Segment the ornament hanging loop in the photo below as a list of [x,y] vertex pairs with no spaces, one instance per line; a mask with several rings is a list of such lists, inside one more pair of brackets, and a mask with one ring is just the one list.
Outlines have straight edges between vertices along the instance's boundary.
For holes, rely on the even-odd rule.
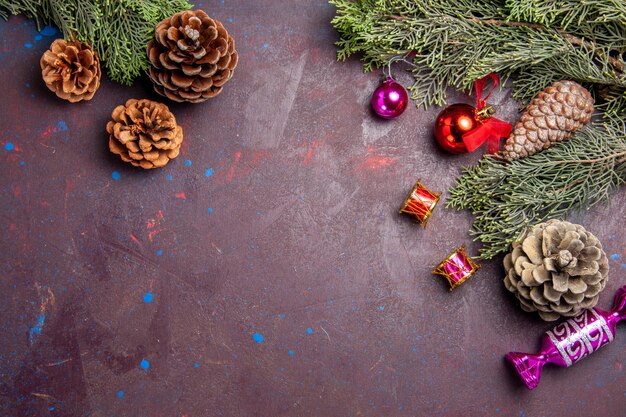
[[489,118],[493,116],[496,112],[496,109],[491,105],[487,105],[479,109],[477,108],[476,112],[475,113],[478,118],[482,120],[483,119]]
[[383,74],[384,80],[395,80],[391,73],[391,66],[394,62],[404,60],[404,58],[403,57],[393,56],[394,57],[390,58],[388,62],[384,65],[383,70]]
[[391,62],[393,61],[389,60],[391,61],[387,62],[383,68],[383,81],[393,79],[393,78],[391,75]]

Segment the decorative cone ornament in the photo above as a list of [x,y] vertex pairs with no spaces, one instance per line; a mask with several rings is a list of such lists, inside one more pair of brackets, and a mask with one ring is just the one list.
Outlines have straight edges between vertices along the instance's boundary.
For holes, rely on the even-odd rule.
[[101,71],[99,59],[97,55],[88,44],[77,41],[66,41],[62,39],[57,39],[51,44],[50,49],[45,52],[40,60],[43,79],[47,87],[59,97],[72,103],[91,99],[100,86]]
[[398,117],[405,111],[409,101],[408,94],[405,88],[391,77],[388,77],[373,93],[371,101],[371,105],[374,112],[379,116],[386,119],[392,119]]
[[594,101],[589,91],[574,81],[557,81],[539,93],[530,103],[515,126],[513,132],[504,145],[502,156],[509,161],[528,156],[553,146],[558,142],[569,138],[575,131],[589,122],[594,110]]
[[[499,77],[493,73],[476,81],[474,86],[477,99],[476,107],[466,104],[453,104],[443,109],[437,116],[434,127],[434,136],[439,145],[445,150],[454,154],[472,152],[482,145],[486,140],[488,144],[488,153],[498,152],[501,138],[509,136],[512,126],[508,123],[493,117],[495,110],[492,106],[487,106],[486,101],[499,83]],[[486,96],[482,98],[483,87],[490,78],[493,82],[493,86]]]
[[552,321],[562,316],[570,317],[575,316],[585,309],[594,307],[598,301],[598,295],[604,288],[607,282],[609,266],[607,257],[599,240],[582,226],[565,221],[551,220],[529,229],[521,241],[512,243],[513,249],[504,259],[506,276],[504,280],[505,287],[517,297],[523,310],[529,312],[537,311],[543,320]]
[[220,93],[224,85],[232,76],[238,61],[238,55],[235,49],[235,42],[220,22],[211,18],[202,10],[191,10],[178,13],[160,22],[156,27],[154,38],[147,46],[147,54],[152,65],[149,74],[156,92],[174,101],[198,103],[213,97]]
[[106,129],[109,136],[109,148],[111,152],[120,156],[122,160],[136,166],[146,169],[150,169],[164,166],[172,159],[178,156],[183,137],[182,127],[178,125],[174,116],[165,104],[160,103],[145,99],[140,100],[130,99],[123,105],[117,106],[112,113],[112,120],[107,123]]

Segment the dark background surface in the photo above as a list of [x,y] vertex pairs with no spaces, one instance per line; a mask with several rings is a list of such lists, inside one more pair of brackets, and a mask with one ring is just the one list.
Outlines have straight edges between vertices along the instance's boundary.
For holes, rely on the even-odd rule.
[[[410,109],[400,118],[386,123],[371,116],[367,103],[379,80],[378,74],[362,74],[359,62],[335,63],[336,34],[329,23],[335,10],[324,1],[219,1],[197,4],[225,24],[236,40],[241,62],[220,96],[200,106],[167,103],[186,132],[181,156],[162,169],[145,172],[126,165],[108,152],[105,125],[113,108],[131,98],[157,98],[144,78],[129,89],[106,80],[92,101],[75,105],[59,101],[42,83],[38,59],[54,38],[38,33],[32,22],[20,17],[0,23],[0,78],[2,82],[0,136],[0,319],[0,416],[188,417],[211,416],[626,416],[626,329],[620,326],[615,342],[570,369],[545,368],[539,388],[529,393],[502,360],[508,350],[535,351],[541,334],[553,326],[523,312],[503,289],[501,259],[483,263],[479,273],[453,292],[429,271],[451,251],[464,243],[474,255],[478,248],[467,235],[472,215],[437,207],[425,230],[397,214],[400,203],[418,177],[432,190],[447,191],[462,167],[476,161],[481,153],[453,157],[439,151],[430,134],[438,109]],[[610,257],[611,277],[598,307],[608,309],[616,289],[626,282],[625,194],[622,189],[609,203],[574,218],[598,236]],[[501,118],[514,122],[518,108],[506,89],[493,97]],[[473,102],[468,96],[453,93],[449,102]],[[405,85],[410,80],[397,70]]]

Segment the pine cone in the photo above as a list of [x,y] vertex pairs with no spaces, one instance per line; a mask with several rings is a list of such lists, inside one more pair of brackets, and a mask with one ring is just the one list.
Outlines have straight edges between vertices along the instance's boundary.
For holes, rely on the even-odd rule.
[[594,110],[594,102],[592,96],[585,88],[573,81],[558,81],[540,92],[530,103],[515,126],[513,132],[506,142],[502,154],[504,158],[510,161],[516,159],[526,157],[552,146],[556,143],[570,137],[575,131],[589,122]]
[[562,316],[576,316],[581,310],[595,306],[598,300],[598,295],[604,288],[608,279],[608,260],[599,240],[582,226],[565,221],[551,220],[529,229],[520,242],[513,242],[513,251],[505,256],[504,263],[506,274],[504,281],[505,287],[517,297],[523,310],[529,312],[537,311],[543,320],[552,321]]
[[140,100],[130,99],[123,105],[117,106],[112,113],[112,120],[107,123],[106,129],[109,134],[109,148],[111,152],[120,156],[123,161],[129,162],[133,165],[148,169],[165,166],[170,160],[178,156],[183,137],[182,127],[177,124],[174,116],[164,104],[145,99]]
[[39,61],[42,71],[42,76],[48,88],[61,98],[73,102],[78,102],[82,100],[90,100],[100,86],[101,70],[99,60],[97,55],[88,44],[77,41],[66,41],[62,39],[57,39],[51,45],[50,49],[46,51]]
[[188,101],[194,103],[202,102],[219,94],[223,86],[231,77],[238,61],[238,57],[233,39],[220,22],[211,18],[202,10],[184,11],[162,21],[156,26],[154,39],[148,44],[147,51],[149,59],[152,64],[149,75],[158,93],[178,102]]

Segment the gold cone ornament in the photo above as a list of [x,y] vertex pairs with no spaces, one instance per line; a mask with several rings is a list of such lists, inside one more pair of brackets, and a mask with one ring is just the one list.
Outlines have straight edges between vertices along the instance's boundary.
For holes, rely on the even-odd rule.
[[589,91],[574,81],[557,81],[534,97],[521,116],[514,128],[512,133],[505,143],[502,155],[505,159],[510,161],[528,156],[553,146],[557,143],[570,137],[575,131],[589,122],[594,110],[594,101]]
[[84,100],[90,100],[98,89],[100,85],[101,71],[99,59],[96,53],[88,44],[77,41],[66,41],[62,39],[57,39],[51,44],[50,49],[45,52],[40,60],[43,79],[49,89],[54,92],[58,97],[71,102],[78,102]]
[[174,116],[165,104],[160,103],[145,99],[140,100],[130,99],[123,105],[117,106],[112,113],[112,120],[107,123],[106,129],[109,136],[109,148],[111,152],[120,156],[122,160],[136,166],[146,169],[150,169],[164,166],[172,159],[178,156],[183,137],[182,127],[178,125]]
[[220,22],[211,18],[203,10],[191,10],[181,12],[163,20],[156,26],[154,38],[147,46],[147,53],[152,66],[149,73],[156,92],[178,102],[202,102],[219,94],[225,84],[232,76],[238,60],[234,41]]

